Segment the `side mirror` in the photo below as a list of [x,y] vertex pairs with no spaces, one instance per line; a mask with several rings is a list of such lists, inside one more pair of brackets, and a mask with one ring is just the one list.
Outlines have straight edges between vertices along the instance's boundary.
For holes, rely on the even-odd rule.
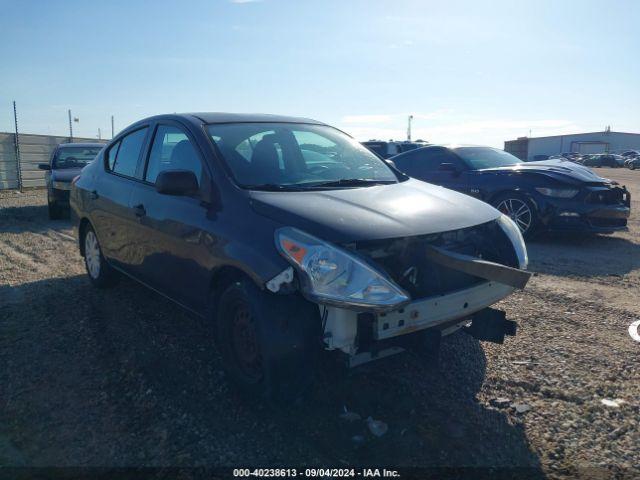
[[37,165],[40,170],[44,170],[47,171],[51,170],[51,168],[49,164],[42,163]]
[[193,194],[197,192],[199,188],[197,179],[195,175],[192,171],[184,170],[167,170],[159,173],[156,179],[155,187],[157,192],[162,194],[180,196]]
[[449,172],[456,175],[460,173],[460,170],[455,164],[451,163],[441,163],[438,168],[438,171],[442,171]]

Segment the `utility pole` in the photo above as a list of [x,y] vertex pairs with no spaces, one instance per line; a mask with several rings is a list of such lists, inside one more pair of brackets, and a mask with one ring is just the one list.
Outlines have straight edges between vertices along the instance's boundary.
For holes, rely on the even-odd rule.
[[409,115],[408,118],[407,138],[407,141],[411,142],[411,126],[413,118],[413,115]]
[[72,120],[72,116],[71,111],[69,108],[68,113],[69,126],[70,136],[70,143],[73,143],[73,139]]
[[16,159],[16,169],[18,181],[18,186],[21,191],[23,186],[22,183],[21,160],[19,141],[17,114],[16,102],[13,100],[13,106],[14,120],[15,130],[14,143]]
[[101,140],[101,130],[102,129],[98,128],[98,139]]
[[111,137],[113,140],[114,136],[114,117],[115,116],[111,115]]

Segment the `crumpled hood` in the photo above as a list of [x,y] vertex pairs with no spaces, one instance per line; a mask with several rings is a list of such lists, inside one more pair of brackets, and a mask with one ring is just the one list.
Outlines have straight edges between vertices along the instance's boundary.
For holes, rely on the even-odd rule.
[[526,162],[513,166],[492,168],[479,170],[480,173],[495,174],[502,174],[541,175],[547,177],[552,178],[561,182],[573,184],[588,183],[609,183],[609,180],[599,176],[587,167],[569,161],[555,160],[556,159],[537,162]]
[[250,192],[252,206],[255,211],[285,226],[293,226],[325,240],[340,243],[363,240],[371,240],[404,237],[449,231],[477,225],[494,220],[500,216],[499,212],[487,204],[464,194],[413,179],[395,184],[332,190],[296,192]]
[[60,182],[72,182],[70,181],[81,173],[81,168],[70,168],[66,169],[52,170],[52,180]]

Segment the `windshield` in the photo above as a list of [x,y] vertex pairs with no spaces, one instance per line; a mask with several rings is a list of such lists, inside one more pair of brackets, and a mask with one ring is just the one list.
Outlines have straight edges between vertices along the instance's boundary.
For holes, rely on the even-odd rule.
[[467,163],[471,168],[475,170],[516,165],[524,163],[514,156],[502,150],[486,147],[459,147],[452,150]]
[[386,164],[361,144],[339,131],[328,126],[290,123],[239,123],[235,124],[215,124],[207,126],[209,133],[239,185],[246,188],[262,189],[287,188],[295,189],[318,188],[340,188],[398,182],[398,178]]
[[79,168],[83,167],[94,159],[101,149],[103,147],[60,147],[57,152],[53,162],[53,168],[58,169],[75,168]]

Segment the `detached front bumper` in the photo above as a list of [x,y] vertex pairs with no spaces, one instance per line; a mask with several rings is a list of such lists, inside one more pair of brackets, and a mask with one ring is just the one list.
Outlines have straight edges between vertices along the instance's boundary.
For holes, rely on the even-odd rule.
[[416,331],[450,323],[455,320],[459,319],[463,320],[470,315],[491,305],[511,294],[515,288],[495,282],[484,282],[477,286],[442,296],[437,296],[416,301],[399,310],[384,314],[377,315],[375,333],[375,339],[380,340],[410,333]]
[[376,343],[383,342],[415,332],[432,328],[440,331],[443,336],[453,332],[467,323],[473,314],[495,303],[511,294],[515,288],[497,282],[487,281],[466,289],[455,291],[445,295],[439,295],[417,300],[395,311],[377,314],[364,314],[341,308],[320,306],[321,316],[325,317],[324,340],[327,350],[340,350],[349,355],[356,355]]

